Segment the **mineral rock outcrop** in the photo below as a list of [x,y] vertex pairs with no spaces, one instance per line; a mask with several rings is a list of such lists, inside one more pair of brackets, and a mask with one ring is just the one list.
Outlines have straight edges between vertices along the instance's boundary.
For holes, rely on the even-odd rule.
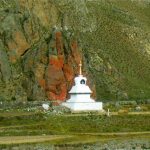
[[29,100],[57,100],[62,101],[68,97],[68,92],[78,71],[77,66],[81,58],[83,61],[83,67],[84,75],[88,77],[89,85],[94,92],[92,96],[96,97],[103,100],[144,100],[149,99],[150,95],[150,40],[150,5],[149,1],[135,1],[131,0],[123,1],[114,1],[110,0],[102,1],[80,0],[30,0],[1,0],[0,3],[0,101],[6,100],[10,101],[15,100],[24,101]]

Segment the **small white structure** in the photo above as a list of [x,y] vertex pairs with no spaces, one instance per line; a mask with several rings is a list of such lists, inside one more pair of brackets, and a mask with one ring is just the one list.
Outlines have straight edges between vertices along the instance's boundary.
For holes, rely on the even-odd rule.
[[70,110],[74,112],[83,111],[103,111],[102,104],[102,102],[95,102],[95,100],[90,98],[90,96],[92,92],[88,86],[86,85],[86,81],[87,81],[86,77],[83,77],[82,72],[82,68],[81,70],[82,65],[80,61],[79,67],[80,71],[79,69],[79,74],[76,78],[75,76],[74,82],[75,80],[75,85],[73,86],[69,92],[70,96],[71,95],[70,99],[65,102],[64,101],[61,105],[70,108],[68,109],[72,109]]

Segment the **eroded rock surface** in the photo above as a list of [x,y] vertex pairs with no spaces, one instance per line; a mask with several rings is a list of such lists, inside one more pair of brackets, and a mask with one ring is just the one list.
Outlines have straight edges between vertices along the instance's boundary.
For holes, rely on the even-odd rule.
[[82,57],[83,63],[83,73],[89,78],[88,83],[90,87],[94,92],[92,96],[96,97],[103,100],[119,100],[140,99],[144,100],[150,98],[150,51],[149,44],[150,34],[149,9],[150,3],[147,1],[130,1],[132,0],[118,2],[116,1],[100,1],[80,0],[76,1],[66,0],[9,0],[11,1],[3,0],[0,3],[0,100],[19,100],[23,101],[30,100],[43,100],[45,99],[62,101],[68,97],[68,92],[73,84],[73,79],[77,74],[78,64]]

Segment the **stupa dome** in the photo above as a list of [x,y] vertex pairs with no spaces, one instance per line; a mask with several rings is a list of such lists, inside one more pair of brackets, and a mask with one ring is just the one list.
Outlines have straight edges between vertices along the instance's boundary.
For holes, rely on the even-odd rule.
[[74,80],[75,84],[71,89],[69,92],[70,94],[87,93],[91,94],[92,92],[88,86],[86,84],[87,78],[85,77],[82,76],[84,75],[80,75],[76,77],[75,78]]

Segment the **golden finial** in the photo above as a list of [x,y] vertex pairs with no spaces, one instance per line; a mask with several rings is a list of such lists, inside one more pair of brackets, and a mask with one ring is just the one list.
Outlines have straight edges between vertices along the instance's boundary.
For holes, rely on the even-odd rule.
[[82,63],[80,59],[79,68],[79,75],[82,75]]

